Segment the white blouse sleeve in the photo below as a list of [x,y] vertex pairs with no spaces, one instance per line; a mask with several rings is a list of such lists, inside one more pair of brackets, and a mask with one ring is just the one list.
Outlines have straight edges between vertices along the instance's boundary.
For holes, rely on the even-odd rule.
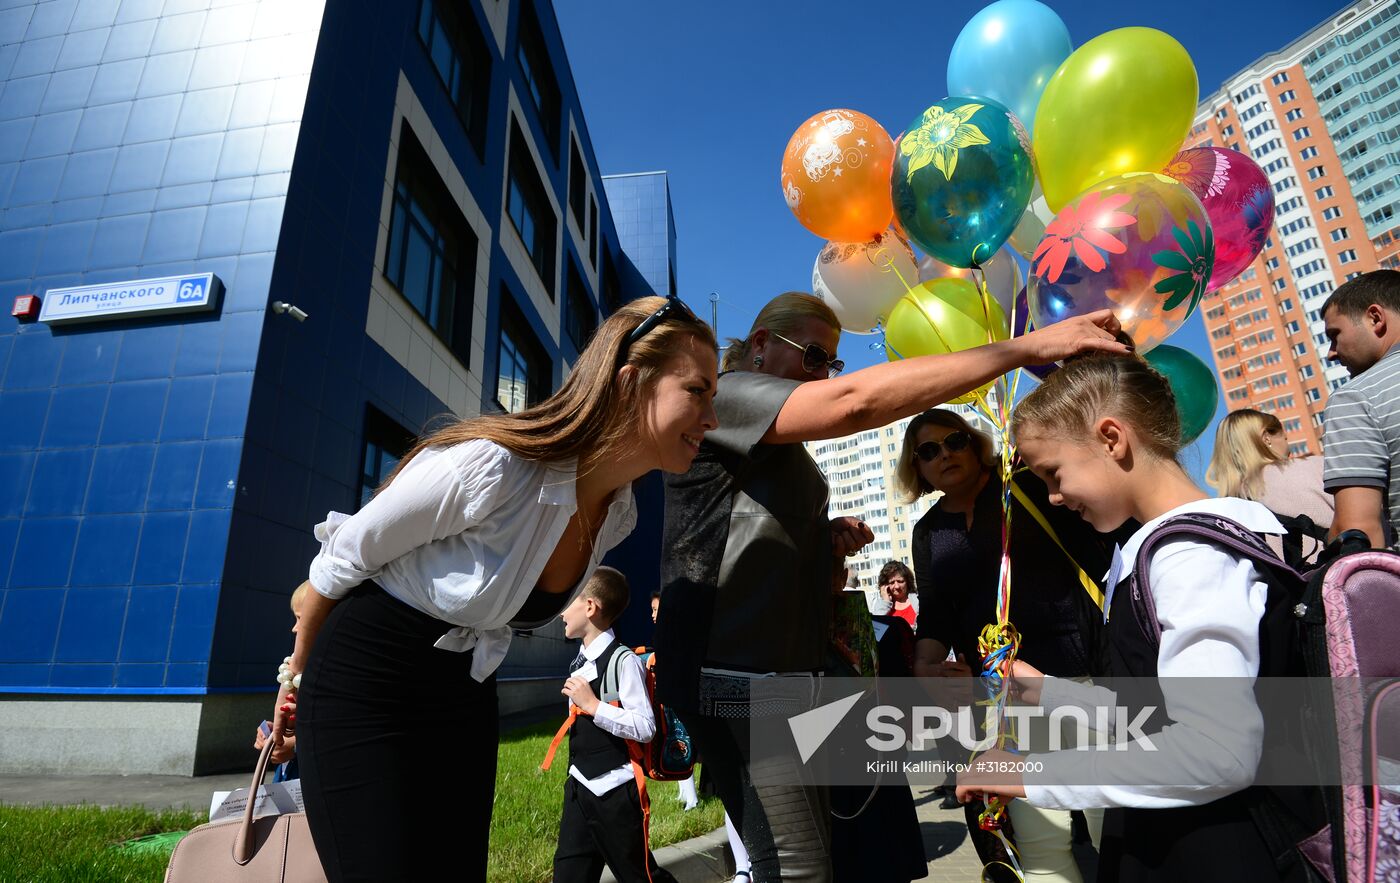
[[461,532],[481,522],[501,501],[510,483],[512,469],[520,466],[507,450],[487,440],[474,440],[444,448],[427,449],[412,459],[387,488],[376,495],[356,514],[329,513],[326,521],[316,526],[315,535],[322,548],[311,564],[309,578],[314,588],[327,598],[341,598],[362,581],[374,578],[386,564],[420,546]]
[[635,655],[630,655],[619,664],[619,693],[620,707],[600,702],[594,714],[594,723],[606,732],[618,737],[644,743],[652,742],[657,728],[651,703],[645,689],[645,675],[643,665]]
[[1162,631],[1158,657],[1158,674],[1167,716],[1174,722],[1150,736],[1151,750],[1136,740],[1114,750],[1066,751],[1036,756],[1044,763],[1044,773],[1026,776],[1027,801],[1042,807],[1065,809],[1103,807],[1166,808],[1205,804],[1245,788],[1253,781],[1262,752],[1263,720],[1252,690],[1259,666],[1258,630],[1268,590],[1249,560],[1238,559],[1208,544],[1172,541],[1152,554],[1150,582]]

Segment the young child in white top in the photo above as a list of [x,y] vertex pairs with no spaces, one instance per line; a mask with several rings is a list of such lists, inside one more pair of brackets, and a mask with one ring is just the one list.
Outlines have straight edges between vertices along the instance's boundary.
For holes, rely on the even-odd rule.
[[[1131,808],[1105,817],[1103,862],[1111,880],[1276,879],[1276,872],[1238,794],[1252,784],[1262,751],[1264,722],[1248,685],[1261,673],[1259,631],[1270,586],[1253,563],[1217,545],[1195,541],[1166,541],[1152,552],[1148,582],[1161,628],[1155,670],[1170,723],[1151,736],[1151,749],[1136,741],[1107,751],[1062,751],[1028,757],[982,755],[983,759],[1039,762],[1045,774],[970,773],[959,777],[958,797],[965,801],[982,795],[1024,799],[1037,806],[1064,809],[1102,807]],[[1066,364],[1021,403],[1012,417],[1012,429],[1020,455],[1049,488],[1051,503],[1072,508],[1101,532],[1113,531],[1132,518],[1143,524],[1116,557],[1109,588],[1126,596],[1138,548],[1159,523],[1182,513],[1199,512],[1224,516],[1261,535],[1284,532],[1277,519],[1260,504],[1236,498],[1209,499],[1177,462],[1181,429],[1170,384],[1137,356],[1093,356]],[[1022,697],[1036,704],[1116,704],[1109,690],[1062,684],[1017,661],[1012,671],[1019,683],[1033,684]],[[1107,626],[1116,649],[1133,646],[1135,621],[1119,612]],[[1220,690],[1191,688],[1177,678],[1222,678]],[[1231,716],[1218,715],[1220,696],[1235,692]],[[1133,612],[1110,598],[1104,610]],[[1116,676],[1149,674],[1114,670]],[[1141,645],[1150,660],[1151,644]]]
[[[569,699],[570,713],[577,715],[570,730],[570,765],[554,865],[554,881],[596,883],[605,863],[620,883],[671,880],[670,875],[656,865],[648,847],[633,766],[628,759],[627,741],[650,743],[656,732],[655,716],[645,688],[645,669],[634,652],[617,644],[611,625],[627,607],[630,594],[625,575],[605,565],[594,572],[576,599],[560,613],[567,639],[582,639],[582,647],[560,692]],[[616,654],[618,704],[605,703],[598,694]]]

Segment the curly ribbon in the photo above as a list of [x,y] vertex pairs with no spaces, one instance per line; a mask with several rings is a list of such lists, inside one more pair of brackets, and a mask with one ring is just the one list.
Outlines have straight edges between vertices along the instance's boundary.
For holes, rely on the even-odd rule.
[[[975,407],[998,429],[1002,439],[1000,470],[1002,481],[1001,550],[996,609],[996,622],[986,625],[979,638],[979,652],[983,658],[981,675],[992,686],[991,696],[977,704],[994,707],[998,735],[995,746],[1004,750],[1015,743],[1014,723],[1005,714],[1012,665],[1019,649],[1021,635],[1010,621],[1011,569],[1009,546],[1011,531],[1013,479],[1017,452],[1009,434],[1010,408],[1016,397],[1022,372],[1018,369],[1009,377],[997,377],[992,386],[994,393],[990,398],[979,389],[973,391]],[[1017,851],[1001,830],[1006,816],[1006,804],[998,798],[990,798],[979,818],[979,827],[996,835],[1006,847],[1009,862],[992,862],[983,868],[983,880],[995,865],[1007,867],[1018,880],[1024,881]],[[989,343],[994,342],[993,306],[984,270],[975,262],[971,268],[974,282],[978,287]],[[917,309],[947,351],[952,351],[933,318],[917,298],[907,298]],[[1015,328],[1016,306],[1014,297],[1008,328]],[[907,290],[912,291],[907,281],[900,277]],[[899,275],[891,260],[889,269]],[[904,356],[890,348],[897,359]]]

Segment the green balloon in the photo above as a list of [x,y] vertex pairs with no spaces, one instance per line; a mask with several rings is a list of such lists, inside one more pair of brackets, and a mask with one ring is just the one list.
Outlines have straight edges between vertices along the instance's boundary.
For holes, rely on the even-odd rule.
[[1183,445],[1190,444],[1205,431],[1216,411],[1220,393],[1215,373],[1190,351],[1162,343],[1144,355],[1144,359],[1170,382],[1176,400]]

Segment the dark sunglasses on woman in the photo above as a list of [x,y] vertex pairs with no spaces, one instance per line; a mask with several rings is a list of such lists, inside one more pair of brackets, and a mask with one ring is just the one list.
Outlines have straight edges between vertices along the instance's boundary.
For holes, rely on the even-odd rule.
[[624,346],[624,351],[643,338],[662,322],[674,311],[691,321],[699,321],[691,309],[676,294],[671,294],[666,297],[666,302],[628,334]]
[[775,332],[770,332],[772,336],[798,349],[803,352],[802,367],[808,374],[819,375],[824,373],[828,379],[836,377],[844,368],[844,360],[834,359],[820,346],[816,344],[811,344],[804,346]]
[[947,435],[941,443],[937,441],[927,441],[917,446],[913,452],[924,462],[932,462],[939,454],[940,450],[945,448],[950,453],[958,452],[967,448],[972,440],[967,432],[956,430]]

